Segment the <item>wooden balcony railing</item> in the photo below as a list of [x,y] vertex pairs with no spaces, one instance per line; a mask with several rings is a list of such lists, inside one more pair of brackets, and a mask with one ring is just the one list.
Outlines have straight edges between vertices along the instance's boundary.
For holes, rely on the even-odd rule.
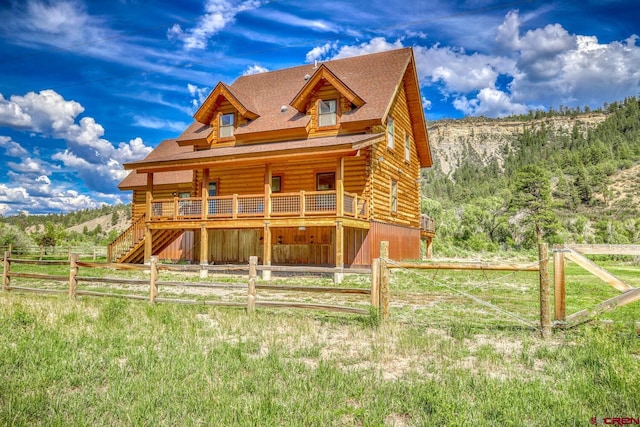
[[[294,193],[273,193],[270,198],[270,204],[265,203],[265,195],[241,195],[217,196],[207,197],[203,205],[202,198],[195,197],[187,198],[158,199],[151,202],[150,220],[178,220],[201,219],[209,220],[222,219],[279,217],[308,217],[326,215],[338,215],[338,196],[336,191],[325,191],[309,192],[302,191]],[[354,218],[369,219],[368,200],[352,193],[344,193],[343,200],[343,215]],[[270,206],[270,212],[266,212],[266,206]],[[207,208],[203,214],[203,206]]]
[[422,214],[420,216],[420,227],[421,231],[427,232],[430,233],[435,233],[435,224],[434,219],[429,217],[428,215]]

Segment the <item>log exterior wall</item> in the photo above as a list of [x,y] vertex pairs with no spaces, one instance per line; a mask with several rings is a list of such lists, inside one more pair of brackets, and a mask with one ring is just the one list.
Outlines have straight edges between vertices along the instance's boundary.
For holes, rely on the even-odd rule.
[[[413,134],[404,85],[401,86],[390,110],[389,117],[393,117],[394,125],[394,148],[389,148],[388,143],[379,143],[374,149],[371,157],[372,213],[372,219],[379,221],[418,228],[420,208],[419,203],[419,188],[420,168],[416,148],[413,142]],[[396,181],[398,185],[398,204],[396,213],[391,211],[391,189],[392,181]],[[411,139],[410,162],[405,161],[405,135]],[[386,132],[386,126],[376,130]]]

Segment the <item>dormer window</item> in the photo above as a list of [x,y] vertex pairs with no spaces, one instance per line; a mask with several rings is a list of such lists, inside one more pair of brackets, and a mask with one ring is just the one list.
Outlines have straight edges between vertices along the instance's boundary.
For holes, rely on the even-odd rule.
[[320,127],[337,126],[337,102],[334,98],[330,100],[320,100],[318,108],[318,126]]
[[233,137],[234,133],[234,128],[235,116],[232,112],[227,114],[221,114],[219,121],[219,138],[228,138]]

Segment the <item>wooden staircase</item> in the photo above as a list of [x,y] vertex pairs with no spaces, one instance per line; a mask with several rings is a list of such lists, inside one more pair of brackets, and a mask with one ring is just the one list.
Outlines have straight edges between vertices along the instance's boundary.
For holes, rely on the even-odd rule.
[[[146,227],[145,220],[145,214],[134,221],[132,225],[113,241],[108,247],[108,262],[127,263],[144,263],[145,231]],[[183,234],[184,230],[178,229],[164,229],[162,230],[152,230],[152,254],[158,254]]]

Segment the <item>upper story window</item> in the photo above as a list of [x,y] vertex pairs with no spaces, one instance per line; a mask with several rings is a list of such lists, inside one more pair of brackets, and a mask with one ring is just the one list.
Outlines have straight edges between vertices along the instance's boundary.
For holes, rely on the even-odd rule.
[[411,143],[409,133],[405,134],[405,160],[408,164],[410,162],[411,156]]
[[394,213],[398,211],[398,185],[397,181],[393,180],[391,183],[390,199],[391,201],[391,212],[395,212]]
[[219,138],[224,138],[233,137],[234,133],[235,116],[232,112],[227,114],[220,114],[219,131]]
[[392,149],[394,148],[394,121],[392,117],[388,117],[387,122],[387,146]]
[[320,100],[318,107],[318,127],[337,126],[337,102],[334,98],[330,100]]

